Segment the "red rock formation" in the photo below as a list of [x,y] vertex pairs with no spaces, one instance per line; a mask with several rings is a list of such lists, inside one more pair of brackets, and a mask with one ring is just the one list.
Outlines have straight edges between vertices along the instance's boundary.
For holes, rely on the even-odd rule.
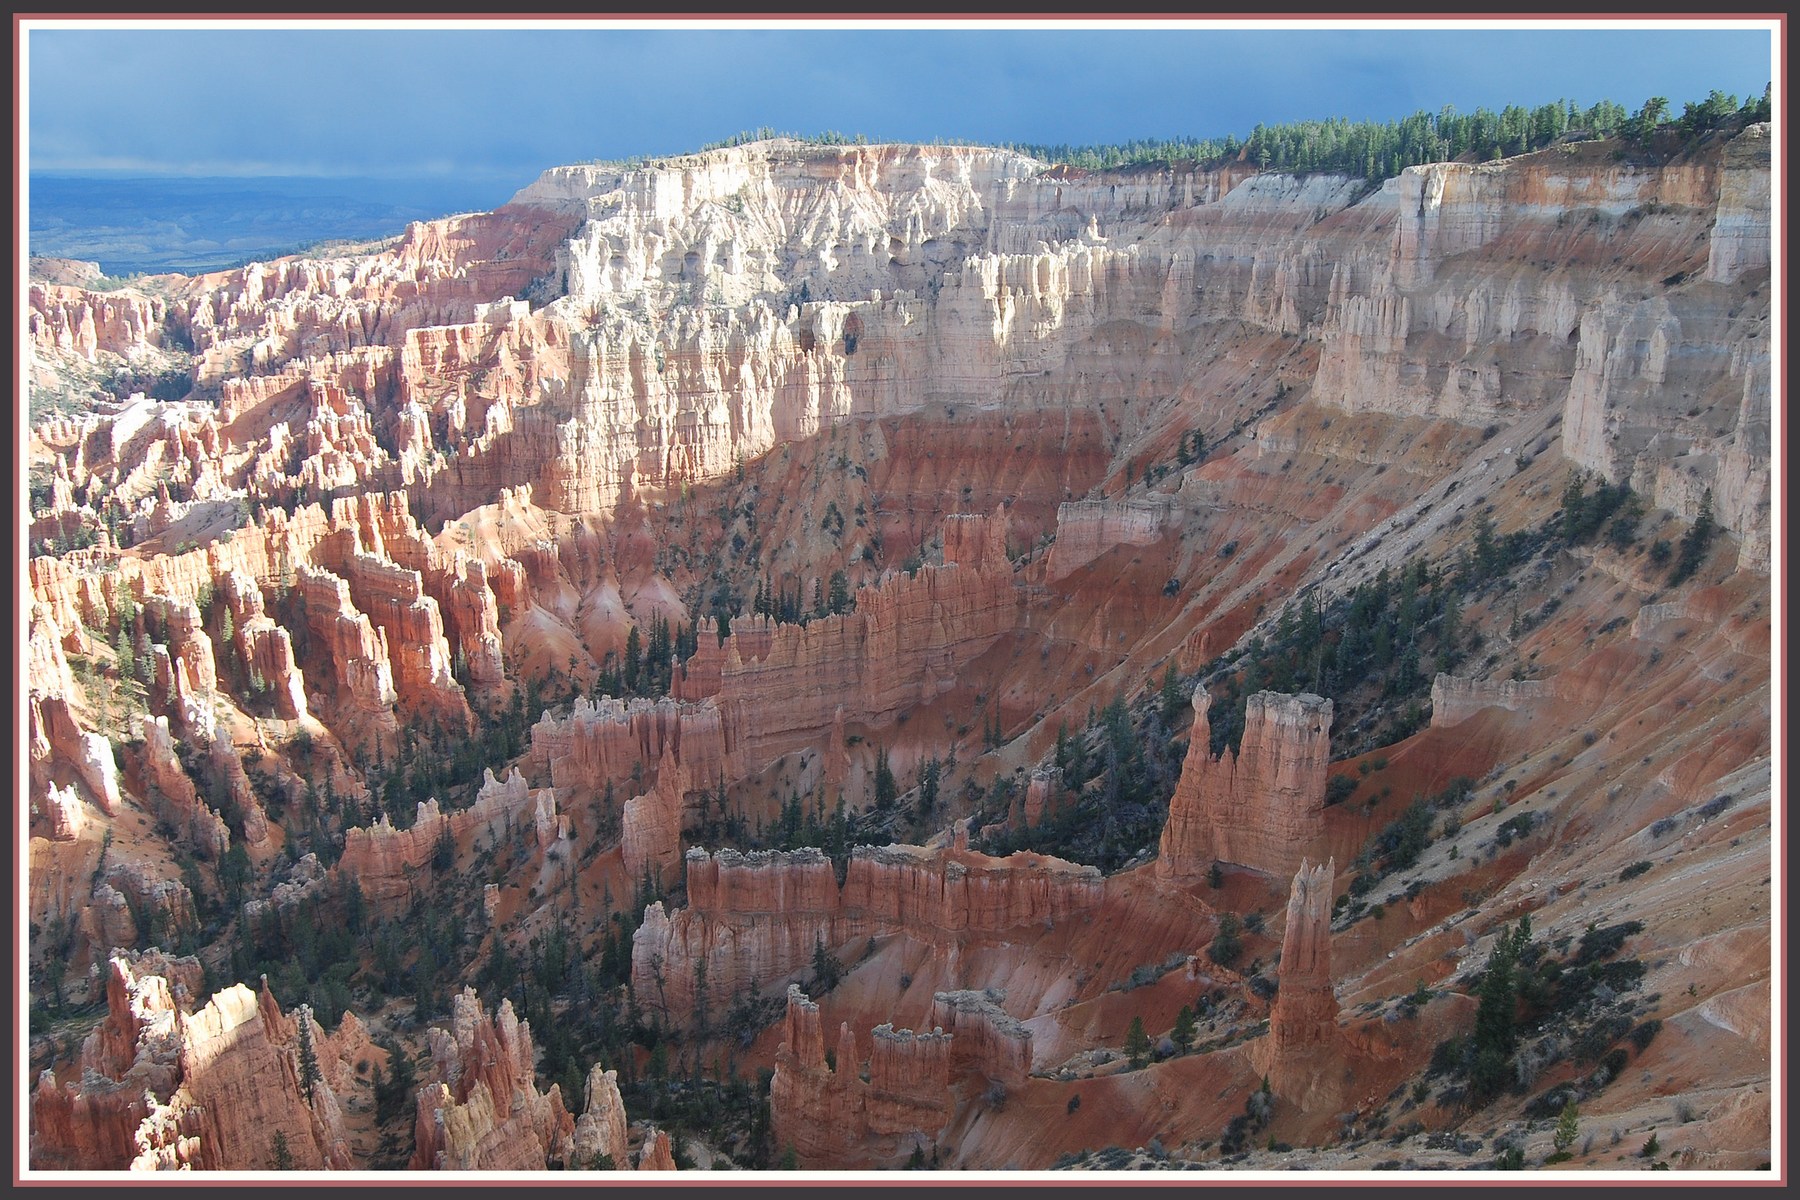
[[1339,1057],[1337,1053],[1338,1009],[1331,963],[1330,922],[1335,860],[1309,867],[1304,858],[1292,884],[1283,939],[1279,990],[1271,1010],[1269,1032],[1259,1062],[1275,1094],[1312,1111],[1335,1104]]
[[629,799],[623,807],[621,821],[621,854],[625,869],[632,880],[652,880],[659,891],[666,886],[681,863],[680,838],[684,800],[689,788],[689,776],[671,749],[666,749],[656,774],[656,784],[649,793]]
[[490,697],[496,695],[504,680],[498,600],[486,566],[481,560],[458,555],[449,569],[450,581],[446,597],[440,599],[447,633],[457,654],[465,660],[471,688],[477,696]]
[[1052,582],[1062,579],[1116,546],[1123,545],[1149,545],[1159,540],[1171,514],[1171,505],[1167,499],[1158,497],[1144,500],[1102,501],[1075,501],[1063,503],[1057,513],[1056,540],[1048,556],[1047,579]]
[[999,513],[986,517],[961,517],[948,524],[946,565],[886,576],[879,586],[858,591],[855,610],[799,625],[776,625],[762,617],[738,621],[721,647],[702,622],[698,651],[675,690],[679,697],[697,700],[712,696],[724,716],[725,734],[742,771],[755,771],[790,751],[814,744],[841,719],[881,727],[954,685],[958,671],[1017,623],[1020,599],[1004,549],[1007,517]]
[[712,702],[691,704],[668,700],[575,699],[568,717],[557,720],[546,713],[532,728],[527,768],[539,779],[547,774],[559,795],[575,798],[599,798],[609,781],[618,790],[637,774],[655,787],[663,764],[676,761],[690,781],[682,786],[710,790],[735,772],[719,712]]
[[333,870],[341,877],[353,878],[376,911],[391,911],[408,901],[416,889],[415,878],[428,878],[427,871],[440,839],[446,834],[459,845],[467,845],[479,837],[496,846],[514,824],[537,823],[541,805],[547,805],[557,837],[562,829],[555,821],[554,789],[539,789],[535,795],[515,768],[503,784],[488,770],[474,803],[467,808],[442,813],[435,797],[419,803],[414,823],[404,830],[396,829],[384,812],[373,826],[347,829],[343,853]]
[[161,347],[166,301],[131,290],[95,292],[67,285],[33,284],[29,290],[28,304],[30,341],[34,353],[78,357],[92,364],[102,352],[134,359],[148,348]]
[[331,695],[309,699],[309,709],[330,715],[329,725],[340,740],[351,746],[391,745],[399,724],[395,711],[397,698],[386,636],[352,605],[348,583],[328,572],[303,565],[296,572],[310,636],[324,660],[330,664]]
[[574,1126],[570,1163],[570,1169],[602,1169],[623,1170],[628,1168],[628,1122],[617,1084],[617,1072],[608,1070],[597,1062],[590,1070],[585,1087],[583,1113]]
[[59,1087],[49,1071],[41,1076],[32,1103],[32,1165],[40,1169],[123,1170],[267,1170],[275,1165],[274,1133],[281,1132],[296,1170],[348,1169],[350,1162],[336,1096],[325,1078],[312,1082],[310,1099],[300,1073],[300,1041],[310,1036],[322,1069],[341,1070],[330,1043],[303,1008],[298,1018],[285,1017],[266,990],[260,998],[239,984],[217,994],[207,1006],[191,1015],[177,1006],[177,995],[163,976],[140,973],[126,957],[112,960],[107,988],[108,1016],[82,1048],[80,1081]]
[[345,560],[344,575],[350,603],[379,629],[393,675],[392,690],[403,710],[460,731],[473,732],[473,720],[464,695],[451,672],[451,656],[437,602],[425,593],[421,572],[403,567],[376,555],[352,551]]
[[98,808],[109,815],[118,815],[121,801],[117,769],[110,740],[99,734],[81,730],[66,699],[59,696],[33,696],[31,705],[32,741],[43,739],[49,748],[50,758],[68,765]]
[[[185,933],[197,931],[199,924],[192,894],[181,880],[160,878],[158,872],[165,869],[149,863],[123,861],[110,863],[93,885],[93,905],[84,916],[83,928],[92,949],[102,954],[134,945],[141,936],[171,944]],[[138,919],[144,920],[149,928],[139,929]]]
[[829,860],[815,848],[784,852],[687,851],[690,907],[670,912],[659,902],[650,906],[633,940],[633,988],[641,1003],[680,1025],[692,1020],[698,964],[705,961],[710,1009],[721,1011],[753,981],[763,987],[810,969],[818,946],[833,950],[847,943],[899,932],[925,943],[951,944],[970,939],[1003,939],[1087,913],[1100,903],[1102,888],[1098,870],[1023,851],[1002,860],[971,852],[895,845],[854,849],[841,890]]
[[471,987],[453,998],[450,1029],[431,1029],[432,1078],[418,1093],[414,1152],[410,1170],[543,1170],[552,1159],[566,1162],[576,1128],[554,1083],[546,1094],[537,1092],[529,1023],[518,1021],[508,999],[490,1019]]
[[952,1037],[942,1031],[914,1032],[883,1023],[871,1030],[868,1089],[866,1095],[869,1129],[877,1135],[919,1132],[930,1135],[942,1130],[952,1117],[954,1105],[949,1088]]
[[860,1078],[856,1035],[847,1023],[840,1026],[834,1065],[827,1065],[818,1009],[795,984],[788,988],[785,1036],[777,1054],[770,1095],[771,1123],[777,1146],[793,1149],[801,1165],[860,1163],[894,1165],[941,1133],[953,1115],[954,1103],[949,1088],[951,1037],[941,1032],[917,1033],[883,1024],[873,1029],[867,1079]]
[[50,784],[44,807],[48,819],[51,839],[57,841],[76,841],[87,824],[87,819],[82,803],[73,788],[60,789],[54,784]]
[[677,1169],[673,1156],[671,1139],[667,1132],[659,1129],[652,1129],[647,1131],[645,1139],[640,1149],[636,1165],[637,1171],[673,1171]]
[[229,833],[223,818],[200,799],[197,788],[176,757],[168,717],[145,715],[143,721],[144,748],[142,756],[143,794],[150,806],[192,844],[201,858],[220,859],[229,847]]
[[239,662],[252,694],[270,693],[273,698],[275,715],[285,720],[300,720],[307,716],[304,680],[295,661],[289,633],[266,614],[262,594],[254,579],[242,571],[233,569],[224,575],[220,594],[232,613],[235,638],[232,650]]
[[1032,1062],[1032,1038],[1030,1030],[1003,1010],[1004,992],[958,991],[934,994],[931,1015],[932,1025],[947,1031],[953,1037],[951,1064],[958,1072],[972,1071],[1010,1088],[1023,1084],[1029,1075]]
[[1498,707],[1513,711],[1534,709],[1555,694],[1554,683],[1542,680],[1482,680],[1463,678],[1440,673],[1434,679],[1431,694],[1431,728],[1444,728],[1458,724],[1488,707]]
[[929,931],[937,935],[966,933],[995,935],[1020,928],[1057,922],[1093,908],[1100,901],[1101,881],[1099,870],[1022,850],[1002,860],[971,852],[929,851],[919,847],[896,845],[855,848],[843,889],[842,908],[853,924],[845,936],[862,936],[888,930]]
[[1210,753],[1209,695],[1197,688],[1194,698],[1195,718],[1180,781],[1173,796],[1157,859],[1158,878],[1183,885],[1202,879],[1216,861],[1228,862],[1276,875],[1291,873],[1323,837],[1323,815],[1332,702],[1309,694],[1290,697],[1264,691],[1248,697],[1241,748],[1235,754],[1228,748],[1216,759]]

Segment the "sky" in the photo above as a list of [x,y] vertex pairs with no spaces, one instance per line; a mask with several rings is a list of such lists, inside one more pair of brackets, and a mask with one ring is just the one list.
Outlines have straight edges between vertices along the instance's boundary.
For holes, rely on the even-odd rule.
[[335,28],[101,28],[50,21],[26,28],[28,168],[34,172],[111,170],[141,174],[453,177],[523,186],[546,167],[583,160],[681,153],[762,125],[802,134],[834,130],[879,141],[947,139],[1075,144],[1149,137],[1245,135],[1258,123],[1333,117],[1386,120],[1423,110],[1613,100],[1634,109],[1652,94],[1668,97],[1675,111],[1713,90],[1758,95],[1772,76],[1770,32],[1751,28],[1580,28],[1571,21],[1540,27],[1406,29],[1391,21],[1353,29],[1102,28],[1050,29],[1014,22],[999,28],[718,28],[435,28],[417,21]]

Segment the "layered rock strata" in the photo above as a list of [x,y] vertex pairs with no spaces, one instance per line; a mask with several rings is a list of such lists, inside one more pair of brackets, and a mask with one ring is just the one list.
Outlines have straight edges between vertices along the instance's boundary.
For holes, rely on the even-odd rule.
[[1160,538],[1171,515],[1171,505],[1164,497],[1145,500],[1104,501],[1075,501],[1062,503],[1057,512],[1056,539],[1048,558],[1047,577],[1052,582],[1062,579],[1118,545],[1150,545]]
[[930,945],[1001,940],[1091,911],[1101,903],[1102,881],[1097,869],[1023,851],[1001,860],[973,852],[894,845],[854,848],[841,889],[829,859],[816,849],[742,854],[732,850],[687,852],[690,907],[669,912],[660,901],[650,905],[633,939],[632,978],[638,1001],[678,1025],[693,1020],[698,963],[705,962],[709,1005],[721,1009],[752,982],[765,987],[810,969],[819,947],[830,950],[854,940],[899,933]]
[[1195,714],[1187,756],[1170,807],[1157,858],[1157,877],[1171,883],[1188,884],[1205,877],[1215,862],[1231,863],[1279,876],[1291,874],[1308,853],[1315,852],[1323,834],[1323,816],[1333,702],[1310,694],[1291,696],[1262,691],[1247,698],[1242,741],[1236,753],[1228,747],[1215,759],[1210,750],[1209,696],[1202,687],[1193,696]]
[[1030,1030],[1003,1010],[1004,992],[964,991],[934,993],[930,1019],[935,1028],[947,1030],[954,1038],[952,1062],[958,1072],[973,1072],[1009,1088],[1024,1084],[1032,1065],[1032,1036]]
[[866,1078],[862,1078],[858,1040],[848,1023],[840,1026],[833,1062],[827,1062],[818,1008],[795,984],[788,988],[784,1035],[770,1087],[770,1121],[778,1146],[793,1149],[801,1164],[863,1162],[891,1165],[934,1142],[953,1116],[954,1102],[949,1086],[952,1036],[941,1031],[918,1033],[881,1024],[872,1031]]
[[951,518],[944,525],[944,566],[920,568],[915,574],[889,573],[878,586],[857,591],[854,611],[799,624],[776,624],[763,617],[737,621],[722,645],[708,622],[700,623],[697,652],[686,664],[674,692],[687,700],[711,699],[722,714],[726,740],[740,769],[754,772],[785,753],[814,744],[840,720],[878,727],[891,724],[953,686],[960,670],[1018,623],[1021,601],[1005,542],[1008,519],[1003,512],[986,516]]

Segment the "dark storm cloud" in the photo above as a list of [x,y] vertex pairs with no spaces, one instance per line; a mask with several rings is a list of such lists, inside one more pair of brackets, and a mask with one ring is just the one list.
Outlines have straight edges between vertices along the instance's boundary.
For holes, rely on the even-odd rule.
[[157,173],[453,175],[526,181],[545,166],[588,158],[675,153],[758,126],[809,133],[831,129],[881,140],[955,139],[1074,143],[1147,137],[1244,135],[1256,124],[1311,118],[1392,119],[1416,110],[1612,99],[1633,108],[1651,94],[1668,96],[1675,109],[1713,89],[1757,94],[1768,80],[1770,36],[1761,30],[1506,30],[1074,30],[516,29],[408,29],[38,30],[29,35],[31,169],[129,169]]

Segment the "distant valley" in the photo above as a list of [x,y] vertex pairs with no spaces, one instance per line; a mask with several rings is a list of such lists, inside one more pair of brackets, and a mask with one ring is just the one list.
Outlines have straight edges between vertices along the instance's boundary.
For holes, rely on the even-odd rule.
[[107,275],[205,272],[290,253],[329,240],[361,241],[400,235],[409,222],[500,205],[523,181],[282,177],[129,177],[113,175],[33,173],[29,182],[31,255],[97,261]]

